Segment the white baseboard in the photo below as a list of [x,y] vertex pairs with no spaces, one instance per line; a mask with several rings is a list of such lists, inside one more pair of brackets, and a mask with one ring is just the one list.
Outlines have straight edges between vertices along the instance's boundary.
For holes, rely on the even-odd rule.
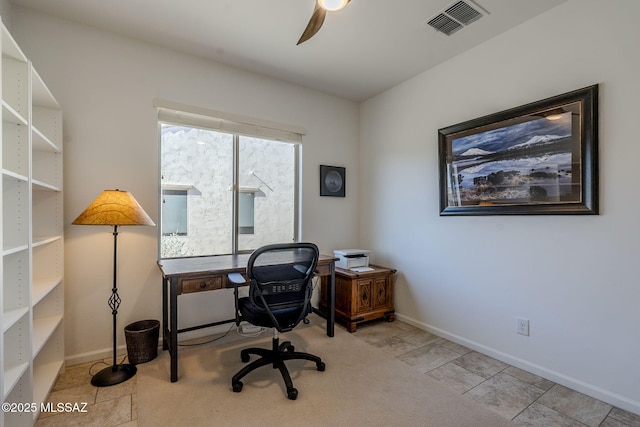
[[396,312],[396,318],[404,322],[423,330],[427,331],[456,343],[470,348],[492,357],[496,359],[564,386],[620,408],[636,414],[640,414],[640,402],[628,398],[556,371],[544,367],[500,351],[433,326],[418,321]]

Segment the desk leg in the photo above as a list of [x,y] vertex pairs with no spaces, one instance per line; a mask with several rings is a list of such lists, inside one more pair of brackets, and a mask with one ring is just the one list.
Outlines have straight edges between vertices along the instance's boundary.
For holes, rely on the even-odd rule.
[[177,327],[178,310],[177,303],[177,278],[173,278],[172,277],[170,287],[170,348],[171,382],[177,382],[178,360],[178,350]]
[[162,298],[162,334],[162,350],[165,351],[169,349],[167,341],[168,337],[168,300],[169,280],[163,277],[162,282],[162,289],[161,287],[163,293]]
[[335,302],[336,292],[335,269],[335,263],[332,262],[330,266],[330,282],[327,291],[327,311],[328,309],[327,318],[327,334],[330,338],[334,336],[335,318]]

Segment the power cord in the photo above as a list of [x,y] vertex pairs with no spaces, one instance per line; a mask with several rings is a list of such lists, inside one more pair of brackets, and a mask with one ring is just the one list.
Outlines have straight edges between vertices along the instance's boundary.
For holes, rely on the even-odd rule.
[[[90,376],[93,378],[94,374],[91,373],[92,369],[97,365],[102,364],[108,366],[112,365],[111,364],[104,361],[104,360],[94,362],[89,368],[88,371]],[[118,365],[123,364],[123,362],[127,359],[127,355],[125,355]]]
[[214,338],[210,340],[198,343],[188,344],[184,344],[178,343],[178,346],[186,346],[184,347],[191,346],[195,346],[212,343],[223,338],[227,336],[232,329],[233,329],[234,325],[230,325],[232,326],[222,335]]

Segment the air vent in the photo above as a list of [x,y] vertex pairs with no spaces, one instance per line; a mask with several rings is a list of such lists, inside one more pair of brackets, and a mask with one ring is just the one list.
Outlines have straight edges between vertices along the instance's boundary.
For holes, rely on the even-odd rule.
[[465,25],[468,25],[473,22],[480,18],[482,15],[481,13],[463,1],[460,1],[455,4],[447,9],[445,13]]
[[476,21],[484,15],[479,11],[480,7],[471,5],[469,1],[457,1],[448,7],[442,12],[433,17],[426,22],[427,25],[436,29],[437,31],[449,36],[468,25]]
[[427,24],[431,26],[437,30],[447,35],[448,36],[454,33],[463,27],[461,24],[445,15],[446,14],[441,13],[427,22]]

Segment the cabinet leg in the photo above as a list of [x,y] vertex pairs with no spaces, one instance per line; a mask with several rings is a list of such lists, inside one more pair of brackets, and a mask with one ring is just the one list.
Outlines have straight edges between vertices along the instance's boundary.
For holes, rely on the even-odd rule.
[[390,315],[386,315],[385,318],[388,322],[392,322],[395,321],[395,314],[388,314]]
[[357,326],[358,325],[354,322],[347,322],[346,326],[347,330],[347,331],[351,333],[356,332]]

